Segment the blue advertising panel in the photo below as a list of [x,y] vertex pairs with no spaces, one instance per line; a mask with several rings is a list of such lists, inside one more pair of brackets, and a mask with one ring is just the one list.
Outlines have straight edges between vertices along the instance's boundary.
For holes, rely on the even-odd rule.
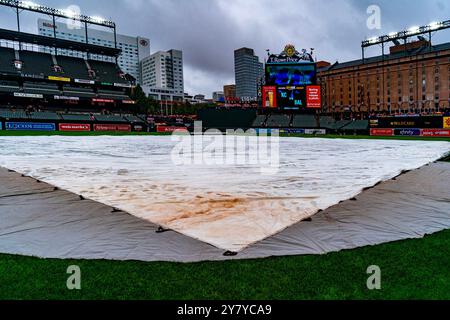
[[286,129],[282,129],[281,128],[280,133],[287,134],[305,134],[305,130],[303,129],[290,128]]
[[6,122],[6,130],[27,131],[55,131],[57,126],[53,123],[41,123],[21,122]]
[[398,136],[421,136],[421,130],[419,129],[395,129],[395,135]]

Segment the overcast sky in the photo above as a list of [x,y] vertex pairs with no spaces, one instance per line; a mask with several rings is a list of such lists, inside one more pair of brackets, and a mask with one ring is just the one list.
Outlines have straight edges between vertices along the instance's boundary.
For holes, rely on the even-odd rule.
[[[263,61],[267,48],[276,53],[281,52],[285,44],[292,43],[298,48],[315,48],[316,58],[332,62],[358,59],[361,55],[360,43],[365,38],[402,30],[436,21],[447,20],[450,9],[450,0],[381,0],[377,1],[355,0],[94,0],[35,0],[36,3],[62,9],[72,5],[79,5],[83,14],[111,19],[117,23],[119,33],[150,38],[152,53],[159,50],[182,49],[184,54],[185,91],[193,94],[202,93],[210,96],[213,91],[222,90],[224,84],[234,83],[234,73],[233,50],[244,46],[253,48]],[[369,16],[366,11],[370,5],[378,5],[381,10],[381,30],[370,30],[366,23]],[[0,28],[15,28],[15,16],[10,8],[0,7]],[[22,22],[24,31],[37,32],[37,14],[25,13]],[[450,31],[444,31],[437,35],[434,42],[445,42],[450,40]]]

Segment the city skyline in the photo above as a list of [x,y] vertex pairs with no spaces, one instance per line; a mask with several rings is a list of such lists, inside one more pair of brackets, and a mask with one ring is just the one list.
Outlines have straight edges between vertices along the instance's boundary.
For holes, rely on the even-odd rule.
[[[284,1],[276,11],[271,10],[277,1],[198,0],[186,1],[172,0],[163,2],[151,0],[128,0],[116,1],[114,6],[107,6],[105,1],[71,1],[35,0],[40,4],[58,8],[66,8],[71,5],[78,5],[84,14],[111,19],[117,23],[119,33],[134,36],[148,37],[152,43],[152,52],[172,48],[184,51],[185,69],[185,91],[194,94],[202,93],[209,97],[212,92],[221,90],[224,84],[234,83],[233,51],[243,46],[255,49],[255,54],[264,59],[266,48],[277,54],[288,43],[292,43],[299,48],[314,48],[317,59],[333,62],[337,60],[341,62],[360,58],[360,42],[366,38],[409,28],[414,25],[424,25],[436,20],[446,20],[445,13],[449,11],[449,4],[440,0],[424,1],[398,1],[394,3],[383,0],[376,2],[351,0],[334,2],[306,0],[302,1],[290,0]],[[381,10],[381,29],[369,30],[366,25],[368,5],[377,4]],[[22,22],[22,31],[37,33],[36,20],[47,16],[25,13]],[[0,10],[1,28],[15,28],[15,16],[5,10]],[[434,38],[434,44],[449,41],[449,32],[444,32]],[[368,50],[368,55],[375,55],[374,51]],[[289,26],[290,20],[295,27]],[[249,17],[248,12],[254,13]]]

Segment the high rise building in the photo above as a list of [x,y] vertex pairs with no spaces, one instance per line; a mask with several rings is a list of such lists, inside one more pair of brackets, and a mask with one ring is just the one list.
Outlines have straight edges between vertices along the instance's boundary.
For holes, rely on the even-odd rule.
[[234,85],[225,85],[224,88],[224,94],[225,98],[235,98],[236,96],[236,85],[232,84]]
[[182,101],[184,96],[183,56],[182,51],[173,49],[166,52],[162,51],[157,52],[146,58],[141,61],[141,73],[143,89],[148,95],[158,100]]
[[259,57],[254,54],[254,50],[249,48],[242,48],[234,51],[235,67],[236,93],[236,97],[243,99],[257,99],[257,92],[258,80],[263,74],[263,64],[259,61]]
[[[142,37],[134,37],[125,35],[117,34],[117,48],[122,50],[122,54],[119,56],[118,63],[123,72],[130,74],[136,79],[138,83],[141,83],[140,74],[140,61],[150,55],[150,40]],[[69,28],[68,24],[56,22],[56,38],[81,42],[86,42],[86,34],[84,28]],[[114,47],[114,33],[96,29],[88,28],[88,43],[108,47]],[[38,19],[38,33],[43,36],[54,37],[54,29],[52,21],[44,19]],[[83,57],[79,52],[72,52],[65,50],[60,50],[59,52],[65,55]],[[53,53],[52,48],[43,48],[43,52]]]

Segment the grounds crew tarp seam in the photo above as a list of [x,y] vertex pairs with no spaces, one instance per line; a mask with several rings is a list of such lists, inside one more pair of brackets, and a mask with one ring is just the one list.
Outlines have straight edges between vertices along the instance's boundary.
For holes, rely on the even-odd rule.
[[205,243],[172,231],[157,234],[158,226],[123,212],[114,212],[111,207],[89,200],[82,200],[75,194],[61,190],[53,190],[52,186],[4,169],[0,169],[0,252],[5,253],[50,258],[196,262],[197,261],[256,258],[287,255],[320,254],[405,239],[416,238],[450,228],[450,163],[438,162],[407,173],[362,192],[356,199],[345,201],[315,215],[310,222],[300,222],[273,236],[251,246],[234,257],[224,257],[223,251]]

